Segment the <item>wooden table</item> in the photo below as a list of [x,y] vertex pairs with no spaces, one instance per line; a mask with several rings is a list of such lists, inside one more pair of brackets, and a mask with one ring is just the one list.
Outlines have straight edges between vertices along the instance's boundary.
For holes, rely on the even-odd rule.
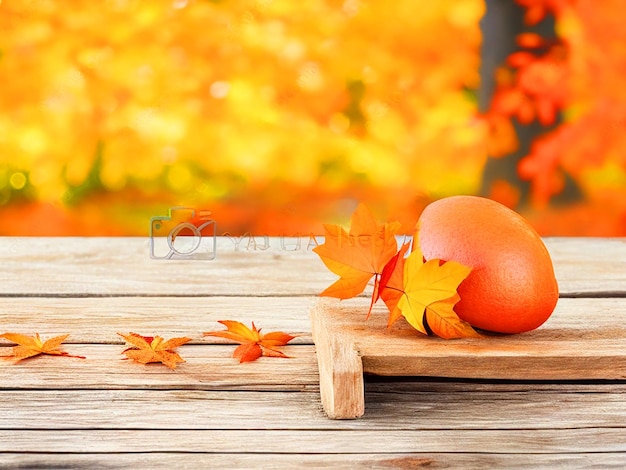
[[[626,376],[616,380],[543,380],[521,381],[431,377],[365,377],[365,415],[357,420],[329,420],[321,407],[318,368],[309,315],[318,293],[335,279],[303,242],[299,251],[285,251],[274,238],[268,250],[247,251],[242,243],[236,251],[231,239],[219,238],[217,259],[210,261],[167,261],[150,259],[147,238],[1,238],[0,245],[3,260],[0,281],[0,332],[41,333],[43,337],[71,333],[63,349],[88,359],[38,357],[15,365],[0,362],[0,468],[301,468],[445,468],[537,468],[623,468],[626,464]],[[546,239],[553,258],[562,295],[554,315],[536,334],[561,334],[564,313],[580,315],[582,325],[598,324],[597,335],[612,334],[617,342],[626,338],[626,239]],[[231,358],[234,347],[219,338],[203,337],[201,332],[223,328],[216,321],[225,319],[253,322],[268,331],[280,330],[301,335],[284,349],[291,359],[264,358],[244,365]],[[123,343],[117,332],[132,332],[148,335],[193,337],[193,342],[178,349],[187,362],[172,371],[159,364],[144,365],[122,360]],[[581,353],[595,346],[593,328],[580,338]]]

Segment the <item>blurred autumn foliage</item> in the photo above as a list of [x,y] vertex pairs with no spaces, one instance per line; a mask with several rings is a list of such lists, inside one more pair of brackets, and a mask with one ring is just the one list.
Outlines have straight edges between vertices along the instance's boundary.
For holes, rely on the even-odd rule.
[[[518,51],[509,56],[506,64],[496,71],[497,89],[486,117],[490,125],[491,156],[504,156],[516,146],[511,129],[513,119],[522,125],[537,122],[547,129],[530,144],[530,152],[520,160],[517,170],[520,179],[530,181],[530,207],[526,207],[525,214],[542,234],[607,235],[626,236],[626,95],[621,78],[626,71],[626,29],[621,26],[624,19],[623,1],[615,0],[597,2],[590,0],[516,0],[526,8],[524,21],[532,26],[548,15],[555,15],[556,39],[547,39],[533,33],[523,33],[517,36]],[[549,204],[565,191],[569,181],[569,204]],[[498,182],[502,186],[494,188],[494,193],[511,198],[505,182]]]
[[[530,32],[517,38],[520,50],[495,72],[498,85],[488,112],[477,112],[481,34],[479,23],[487,8],[483,0],[439,0],[435,2],[368,0],[100,0],[0,0],[0,234],[35,235],[146,235],[151,215],[165,215],[169,206],[182,204],[211,209],[222,231],[276,234],[321,231],[321,222],[345,221],[359,200],[365,202],[380,216],[401,221],[408,232],[426,202],[446,195],[479,193],[485,161],[511,151],[518,144],[512,121],[556,124],[533,142],[531,152],[518,163],[519,178],[532,182],[529,201],[516,197],[514,181],[496,180],[488,195],[521,210],[543,234],[626,235],[626,96],[620,85],[621,70],[626,69],[626,48],[620,1],[517,0],[526,8],[528,24],[539,21],[546,14],[555,15],[558,39],[550,42]],[[566,205],[555,205],[553,197],[563,191],[565,178],[573,179],[578,192]]]

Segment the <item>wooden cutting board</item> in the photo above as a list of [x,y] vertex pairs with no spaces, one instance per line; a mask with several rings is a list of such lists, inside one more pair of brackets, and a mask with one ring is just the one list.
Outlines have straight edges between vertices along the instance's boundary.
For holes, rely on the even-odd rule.
[[561,299],[550,319],[539,329],[519,335],[491,335],[478,339],[447,340],[425,336],[413,329],[402,319],[390,328],[386,328],[387,310],[376,306],[370,318],[365,320],[370,299],[359,298],[341,302],[335,299],[319,299],[311,310],[312,332],[316,348],[320,378],[320,389],[322,404],[329,417],[335,419],[357,418],[365,413],[363,373],[387,376],[414,376],[526,380],[575,380],[626,379],[626,299]]

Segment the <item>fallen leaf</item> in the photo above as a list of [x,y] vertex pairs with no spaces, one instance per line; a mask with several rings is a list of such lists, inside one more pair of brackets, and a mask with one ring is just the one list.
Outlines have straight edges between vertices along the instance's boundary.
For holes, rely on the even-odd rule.
[[158,336],[151,337],[147,336],[142,336],[132,332],[126,335],[119,333],[117,334],[133,345],[122,352],[122,354],[135,361],[144,364],[158,362],[162,363],[171,369],[175,369],[178,363],[185,362],[179,354],[173,351],[178,347],[190,341],[192,339],[187,337],[172,338],[166,341],[162,337]]
[[461,321],[453,310],[453,306],[458,300],[457,287],[467,276],[472,269],[457,262],[451,261],[445,262],[435,259],[424,262],[422,253],[418,250],[414,250],[407,258],[398,259],[393,271],[381,292],[381,296],[390,310],[388,325],[393,324],[400,315],[404,316],[408,323],[420,332],[427,334],[424,319],[426,314],[432,332],[444,338],[475,336],[478,335],[470,326]]
[[387,264],[383,270],[380,281],[378,297],[383,299],[390,313],[388,320],[388,326],[391,326],[401,316],[401,312],[396,307],[404,292],[404,272],[405,256],[411,243],[405,243],[398,252]]
[[[435,259],[425,262],[419,243],[419,233],[414,234],[411,255],[405,257],[412,243],[406,243],[397,251],[396,234],[399,226],[394,223],[381,225],[377,224],[372,213],[361,203],[353,215],[349,234],[337,225],[325,225],[325,243],[314,249],[329,269],[341,278],[320,294],[344,299],[356,296],[363,291],[371,278],[375,276],[374,287],[368,313],[368,317],[375,302],[381,297],[389,310],[388,328],[403,315],[409,324],[424,334],[431,332],[445,339],[480,336],[469,324],[461,320],[454,311],[454,306],[460,299],[457,292],[458,287],[472,269],[457,262]],[[256,349],[248,354],[259,355]]]
[[262,356],[277,357],[288,357],[276,348],[285,344],[292,340],[295,336],[290,335],[282,332],[272,332],[265,334],[261,334],[261,329],[257,329],[253,321],[252,324],[252,330],[241,322],[228,320],[221,320],[220,323],[227,327],[227,330],[208,332],[203,333],[206,336],[214,336],[229,339],[241,344],[233,352],[233,357],[239,359],[241,363],[254,361]]
[[481,338],[482,336],[468,323],[460,319],[453,309],[454,305],[460,300],[460,296],[457,294],[451,298],[433,303],[426,308],[425,317],[428,328],[436,335],[444,339],[473,338]]
[[54,337],[47,340],[45,342],[41,340],[39,333],[36,333],[35,336],[29,336],[16,333],[11,333],[7,332],[0,336],[17,344],[12,349],[12,354],[7,356],[2,356],[6,359],[16,359],[16,362],[42,354],[46,355],[63,356],[85,359],[84,356],[71,355],[64,351],[58,349],[63,342],[69,335],[69,334]]
[[395,237],[400,228],[400,223],[396,222],[379,225],[372,214],[365,205],[359,204],[351,219],[350,231],[346,232],[343,228],[337,225],[324,225],[325,233],[325,242],[313,249],[330,271],[340,276],[338,280],[322,292],[320,296],[328,296],[343,299],[351,298],[363,292],[371,278],[375,276],[374,291],[372,295],[372,305],[378,296],[378,286],[381,274],[385,266],[397,253],[397,242]]

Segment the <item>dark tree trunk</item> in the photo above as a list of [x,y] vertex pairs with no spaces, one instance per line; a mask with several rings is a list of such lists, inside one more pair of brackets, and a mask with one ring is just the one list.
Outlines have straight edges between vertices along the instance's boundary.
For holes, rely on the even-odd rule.
[[[481,51],[481,64],[480,68],[481,84],[479,95],[479,108],[481,112],[488,111],[495,88],[494,72],[496,68],[503,65],[509,55],[519,49],[515,42],[517,34],[530,31],[535,32],[546,38],[555,38],[555,24],[553,16],[549,16],[538,24],[532,27],[525,25],[523,19],[525,9],[521,7],[513,0],[486,0],[487,11],[480,24],[483,36]],[[489,157],[483,172],[481,187],[481,194],[488,195],[494,181],[503,179],[507,181],[520,191],[520,205],[528,203],[529,183],[518,178],[517,167],[520,159],[529,153],[533,139],[553,128],[557,125],[559,120],[551,127],[543,127],[535,121],[529,125],[522,125],[513,118],[513,123],[519,142],[519,148],[511,154],[498,158]],[[570,198],[577,193],[576,188],[572,186],[574,182],[568,181],[564,196]]]

